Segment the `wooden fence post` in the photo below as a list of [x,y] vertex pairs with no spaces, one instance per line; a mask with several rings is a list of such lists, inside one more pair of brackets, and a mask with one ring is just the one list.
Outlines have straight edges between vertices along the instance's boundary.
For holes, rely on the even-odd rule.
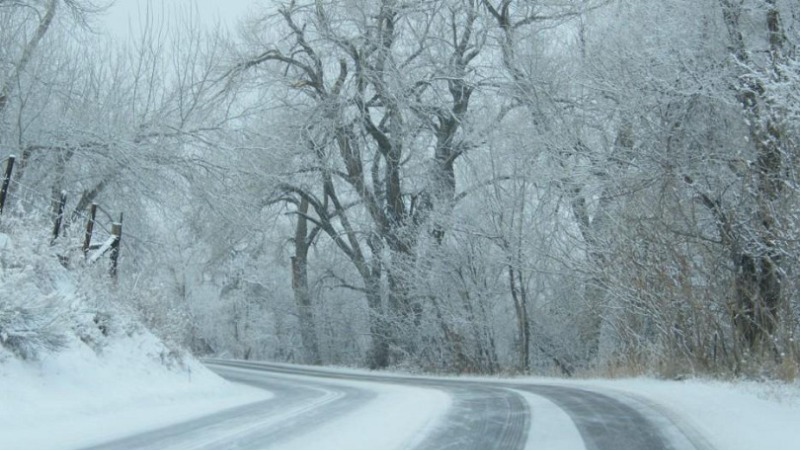
[[85,258],[87,257],[89,249],[91,242],[95,220],[97,208],[97,203],[91,203],[89,218],[87,222],[84,240],[83,246],[82,248]]
[[51,241],[51,245],[53,245],[59,236],[61,227],[66,200],[67,195],[66,191],[62,191],[61,194],[57,214],[55,220],[53,231],[53,237]]
[[0,214],[2,214],[4,207],[11,177],[15,160],[15,155],[10,155],[7,160],[5,173],[3,179],[2,183],[2,187],[0,190]]
[[118,261],[120,248],[120,244],[122,231],[122,224],[123,216],[121,213],[120,218],[120,222],[112,224],[112,228],[111,232],[114,239],[111,246],[111,256],[110,254],[111,261],[110,276],[116,281],[117,277]]

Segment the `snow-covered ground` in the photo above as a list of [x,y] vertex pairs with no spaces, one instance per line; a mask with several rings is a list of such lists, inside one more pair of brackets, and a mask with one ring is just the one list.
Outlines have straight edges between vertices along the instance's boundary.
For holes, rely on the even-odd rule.
[[713,449],[801,449],[801,435],[799,409],[799,383],[759,382],[750,381],[726,382],[705,380],[667,381],[644,378],[618,380],[592,380],[570,383],[574,385],[584,386],[607,393],[620,393],[634,396],[665,414],[686,433],[695,433]]
[[0,449],[50,449],[79,448],[201,416],[223,409],[270,398],[269,392],[227,382],[193,359],[185,358],[182,364],[171,369],[161,363],[166,348],[147,331],[114,340],[98,355],[87,347],[75,342],[63,352],[44,357],[38,362],[25,362],[12,358],[0,364]]
[[119,295],[100,281],[97,285],[82,283],[59,262],[48,242],[33,234],[19,233],[14,239],[0,232],[0,449],[77,448],[200,416],[226,408],[269,398],[269,392],[228,383],[195,360],[167,346],[146,329],[136,316],[114,301]]
[[[696,378],[680,381],[661,380],[647,377],[616,379],[565,379],[534,377],[504,378],[498,377],[461,377],[460,380],[510,384],[530,384],[563,385],[585,388],[623,398],[628,402],[642,405],[667,417],[685,434],[689,434],[695,443],[718,449],[801,449],[801,390],[798,382],[765,381],[761,382],[745,380],[728,382]],[[527,447],[541,449],[544,442],[547,449],[574,449],[581,443],[576,428],[565,420],[570,419],[550,401],[529,393],[521,393],[528,401],[532,410],[532,424]],[[342,374],[417,377],[409,374],[382,372],[348,368],[318,368],[313,370]],[[288,368],[310,368],[297,365],[281,364]],[[453,380],[453,377],[434,377],[436,379]],[[432,377],[418,376],[428,379]]]
[[[183,421],[234,406],[270,398],[269,392],[225,382],[192,360],[187,360],[190,371],[170,370],[153,360],[162,345],[146,333],[115,342],[102,358],[78,346],[35,364],[6,361],[0,368],[0,448],[78,448]],[[797,384],[707,381],[703,380],[665,381],[646,378],[614,380],[566,380],[535,378],[461,378],[465,379],[520,384],[569,384],[623,397],[631,402],[649,406],[668,416],[684,433],[695,434],[693,439],[712,448],[731,449],[799,449],[799,388]],[[336,418],[307,433],[281,443],[284,448],[392,448],[413,446],[418,437],[436,424],[436,419],[447,410],[447,397],[434,397],[430,390],[405,387],[383,388],[374,382],[338,381],[334,383],[377,393],[377,397],[358,409]],[[532,409],[532,422],[527,447],[576,448],[582,444],[577,431],[555,405],[535,395],[524,394]],[[346,374],[377,374],[367,371],[337,370]],[[311,383],[315,378],[281,376]]]

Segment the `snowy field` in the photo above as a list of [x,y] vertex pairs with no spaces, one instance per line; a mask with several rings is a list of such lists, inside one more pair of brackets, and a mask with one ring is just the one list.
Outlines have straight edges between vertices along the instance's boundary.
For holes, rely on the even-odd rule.
[[[271,399],[270,392],[226,382],[197,363],[190,364],[191,371],[167,370],[141,349],[157,351],[160,344],[144,335],[127,342],[119,341],[106,353],[114,359],[100,359],[91,352],[81,352],[79,347],[38,364],[22,364],[17,361],[6,361],[0,368],[0,448],[80,448],[198,417],[235,406]],[[695,380],[683,381],[663,381],[648,379],[566,381],[540,378],[460,378],[466,380],[523,384],[566,384],[588,388],[654,407],[666,415],[685,433],[695,434],[693,441],[721,449],[799,449],[799,387],[795,384],[742,382],[734,383]],[[377,448],[382,449],[411,447],[436,424],[437,417],[447,412],[448,398],[432,390],[401,387],[367,382],[325,379],[325,382],[372,392],[378,395],[358,409],[339,416],[306,433],[281,442],[282,448]],[[527,444],[529,448],[579,448],[583,443],[568,417],[549,401],[532,394],[525,394],[533,415]],[[377,374],[359,370],[332,370],[342,374]],[[301,383],[313,383],[316,378],[299,377]]]

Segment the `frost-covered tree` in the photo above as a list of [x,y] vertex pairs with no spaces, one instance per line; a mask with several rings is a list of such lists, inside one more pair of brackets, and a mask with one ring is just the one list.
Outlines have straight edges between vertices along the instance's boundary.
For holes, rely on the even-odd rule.
[[[613,307],[623,316],[606,315],[618,340],[617,357],[657,365],[692,369],[725,368],[739,372],[743,362],[783,361],[791,352],[798,326],[789,319],[797,309],[797,285],[789,275],[798,272],[797,246],[792,238],[798,226],[798,131],[794,124],[798,113],[798,97],[784,90],[798,85],[797,67],[797,25],[782,18],[797,16],[797,8],[782,2],[672,2],[615,5],[588,21],[583,42],[586,53],[584,74],[596,102],[612,113],[605,125],[611,152],[585,141],[593,174],[601,178],[603,191],[590,191],[599,200],[586,202],[589,224],[602,217],[605,224],[596,243],[588,240],[589,252],[602,252],[604,265],[595,272]],[[658,18],[661,27],[647,26]]]
[[[346,2],[304,4],[290,3],[281,7],[278,14],[257,26],[252,38],[256,46],[231,73],[239,77],[266,76],[285,86],[290,109],[302,109],[307,119],[295,125],[302,166],[295,171],[308,174],[301,184],[297,178],[283,182],[277,198],[300,206],[307,202],[310,213],[303,216],[327,235],[350,260],[359,274],[371,314],[374,347],[371,358],[374,366],[387,366],[393,353],[412,352],[410,339],[424,309],[419,301],[409,296],[415,282],[409,278],[416,261],[416,249],[421,240],[441,241],[446,231],[456,186],[454,164],[468,146],[462,126],[473,91],[480,77],[472,65],[485,45],[479,17],[480,7],[476,2],[438,2],[407,4],[387,0],[367,7]],[[277,37],[264,23],[277,23],[284,34]],[[384,300],[380,285],[385,277],[388,289]]]

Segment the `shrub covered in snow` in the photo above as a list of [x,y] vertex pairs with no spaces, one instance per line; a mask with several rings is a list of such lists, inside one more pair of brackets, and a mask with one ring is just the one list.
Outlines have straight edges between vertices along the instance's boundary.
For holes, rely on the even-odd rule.
[[[90,266],[83,259],[73,240],[65,240],[52,246],[45,230],[35,224],[21,224],[16,220],[12,228],[6,224],[0,232],[0,363],[12,357],[26,361],[36,361],[71,346],[84,346],[101,356],[112,341],[119,338],[150,334],[142,323],[141,316],[135,307],[136,293],[122,292],[109,278],[103,261]],[[154,361],[170,367],[182,367],[183,351],[159,342],[158,351],[151,356]]]
[[58,279],[67,275],[54,265],[49,264],[51,259],[31,252],[35,250],[30,248],[31,241],[25,242],[20,246],[6,234],[0,234],[0,294],[0,344],[6,352],[27,360],[35,359],[42,352],[59,350],[65,346],[68,327],[66,319],[70,306],[67,292],[59,290]]

